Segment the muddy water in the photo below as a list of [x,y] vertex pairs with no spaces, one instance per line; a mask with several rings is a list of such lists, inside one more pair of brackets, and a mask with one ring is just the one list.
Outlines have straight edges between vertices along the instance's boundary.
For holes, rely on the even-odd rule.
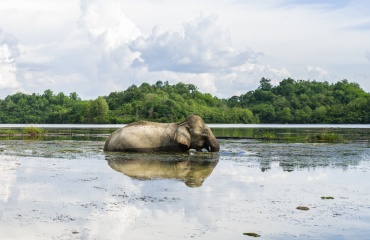
[[[370,145],[367,141],[331,144],[321,143],[302,143],[268,142],[253,140],[221,140],[221,152],[217,155],[199,153],[167,155],[163,154],[107,154],[102,151],[103,142],[101,138],[89,141],[75,140],[0,140],[0,239],[231,239],[246,239],[251,238],[243,233],[257,233],[264,239],[367,239],[370,235]],[[310,210],[297,210],[300,205]]]

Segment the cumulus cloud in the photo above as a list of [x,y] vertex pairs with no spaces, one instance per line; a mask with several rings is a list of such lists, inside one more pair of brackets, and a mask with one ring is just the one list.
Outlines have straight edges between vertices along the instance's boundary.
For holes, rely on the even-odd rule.
[[124,10],[119,1],[115,0],[106,1],[100,0],[82,0],[80,3],[80,15],[78,21],[78,27],[69,38],[68,41],[74,44],[64,43],[64,48],[59,51],[52,62],[56,66],[55,70],[59,71],[60,80],[68,81],[74,77],[77,77],[78,83],[81,87],[81,93],[86,97],[92,98],[98,95],[107,94],[112,91],[116,91],[128,86],[135,79],[129,80],[133,73],[130,69],[132,62],[138,55],[129,49],[128,44],[142,34],[133,21],[126,17]]
[[226,74],[221,74],[217,76],[217,84],[219,96],[224,97],[230,97],[230,94],[237,95],[243,94],[249,91],[258,87],[260,79],[263,77],[270,79],[272,83],[276,85],[280,81],[285,78],[291,77],[291,73],[287,69],[283,68],[277,68],[257,63],[247,63],[242,65],[231,68],[230,73]]
[[17,70],[14,58],[20,54],[17,47],[17,43],[16,39],[12,36],[3,32],[0,27],[0,90],[9,89],[15,90],[20,88],[20,84],[18,82],[16,78],[16,72]]
[[249,62],[256,62],[257,57],[261,54],[256,53],[251,50],[237,51],[231,45],[230,33],[217,25],[217,15],[211,15],[206,17],[202,16],[199,17],[193,22],[184,23],[184,32],[164,31],[159,27],[155,27],[149,37],[140,37],[131,44],[131,50],[136,51],[140,53],[140,58],[135,62],[134,66],[143,66],[147,67],[149,71],[164,71],[162,70],[177,72],[201,73],[222,71]]
[[133,21],[126,17],[121,4],[117,1],[95,0],[92,1],[88,0],[81,0],[81,11],[80,24],[83,29],[87,31],[92,41],[101,44],[107,50],[112,50],[117,48],[124,44],[129,43],[142,34]]
[[134,74],[130,69],[133,59],[137,58],[137,53],[133,53],[128,47],[129,43],[140,35],[140,31],[132,21],[127,18],[119,1],[115,0],[106,1],[98,0],[87,1],[83,0],[80,3],[80,12],[75,19],[76,24],[66,35],[56,40],[48,41],[44,43],[38,42],[32,44],[20,45],[21,54],[17,61],[17,80],[29,92],[42,92],[47,89],[51,89],[56,92],[77,92],[83,98],[95,98],[100,95],[107,94],[112,91],[122,90],[137,79],[128,80]]
[[[84,45],[86,49],[80,62],[88,63],[86,68],[81,68],[91,83],[86,91],[94,92],[104,90],[107,94],[111,91],[123,90],[132,84],[140,84],[144,82],[153,83],[159,79],[163,81],[168,81],[172,84],[179,82],[192,83],[199,87],[200,91],[207,92],[217,95],[223,94],[228,95],[223,90],[223,85],[229,85],[227,89],[231,91],[232,78],[227,77],[239,67],[248,64],[256,64],[258,56],[262,55],[251,50],[237,51],[233,49],[229,33],[216,24],[218,16],[200,16],[195,21],[184,24],[182,33],[162,29],[156,25],[148,37],[141,36],[138,27],[129,19],[125,16],[123,8],[115,1],[104,2],[100,0],[82,2],[81,6],[80,29],[87,36],[88,42]],[[245,82],[245,76],[252,77],[254,71],[259,71],[258,77],[254,81],[258,82],[264,72],[272,73],[274,68],[258,66],[248,70],[238,70],[244,77],[238,77],[239,81],[246,86],[251,79]],[[125,30],[121,31],[123,26]]]
[[325,70],[319,67],[313,67],[308,65],[306,68],[306,72],[307,72],[310,79],[314,79],[319,80],[323,79],[328,76],[328,72]]
[[[109,1],[111,7],[99,0],[85,2],[81,5],[80,29],[87,34],[89,40],[82,62],[90,62],[86,71],[91,68],[89,79],[91,83],[89,91],[94,92],[98,90],[107,92],[122,90],[133,84],[140,84],[144,82],[153,83],[159,79],[174,84],[181,82],[194,84],[203,92],[207,92],[222,97],[227,97],[231,94],[241,94],[258,85],[259,80],[263,77],[269,78],[276,82],[286,77],[290,77],[290,73],[284,68],[276,68],[259,64],[257,60],[263,53],[257,53],[250,49],[243,51],[238,51],[233,48],[229,32],[217,25],[217,15],[205,16],[201,15],[194,21],[183,24],[183,33],[163,29],[157,26],[153,28],[151,33],[146,37],[140,35],[140,31],[131,20],[126,17],[122,8],[114,1]],[[94,13],[96,9],[104,8],[117,10],[116,15],[104,10]],[[124,32],[117,31],[116,26],[129,26]],[[96,18],[109,19],[97,21]]]
[[[19,41],[1,31],[0,36],[0,99],[19,90],[30,92],[42,93],[46,89],[65,92],[76,92],[86,99],[108,94],[112,91],[121,91],[133,84],[139,85],[143,82],[154,83],[158,80],[169,81],[172,85],[178,82],[195,83],[202,92],[209,92],[220,97],[227,97],[255,89],[262,77],[271,78],[273,85],[284,78],[327,80],[331,82],[345,78],[358,81],[365,89],[369,88],[367,59],[370,61],[370,54],[365,36],[367,32],[362,28],[355,31],[342,27],[369,22],[364,1],[354,4],[324,4],[335,7],[336,11],[327,12],[321,1],[311,5],[297,1],[280,1],[280,3],[242,3],[236,8],[228,1],[216,4],[212,1],[192,2],[182,9],[181,15],[177,17],[174,13],[180,6],[176,3],[163,1],[159,3],[115,0],[72,0],[58,4],[53,0],[49,0],[47,5],[43,0],[38,4],[20,5],[14,1],[5,1],[0,10],[0,21],[4,29],[10,29]],[[292,47],[297,42],[304,42],[320,28],[323,41],[310,41],[305,49]],[[215,12],[221,15],[202,15],[193,19],[186,18],[202,11]],[[339,52],[332,48],[345,49],[347,58],[338,57]],[[357,41],[353,48],[345,48],[349,42]],[[358,76],[358,72],[362,72],[365,76]],[[362,56],[354,53],[363,52]],[[163,29],[155,25],[165,26]],[[265,51],[265,55],[257,51]],[[167,19],[174,19],[170,23]]]

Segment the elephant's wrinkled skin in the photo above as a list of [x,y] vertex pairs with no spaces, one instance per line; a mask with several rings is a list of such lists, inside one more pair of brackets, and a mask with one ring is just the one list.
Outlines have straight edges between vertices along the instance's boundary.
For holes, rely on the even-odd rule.
[[166,156],[156,155],[152,155],[149,157],[144,157],[136,156],[123,159],[117,158],[107,159],[110,167],[116,171],[124,174],[129,177],[141,180],[164,179],[170,179],[182,181],[189,187],[200,187],[208,176],[209,177],[218,162],[218,155],[214,156],[211,160],[204,161],[203,159],[195,158],[191,156],[183,156],[171,161],[166,160]]
[[126,126],[113,132],[106,142],[103,151],[128,152],[184,152],[190,149],[200,150],[205,149],[212,152],[218,152],[220,148],[217,140],[208,126],[205,125],[201,117],[195,115],[191,115],[185,119],[185,121],[178,123],[159,123],[142,121],[133,123]]

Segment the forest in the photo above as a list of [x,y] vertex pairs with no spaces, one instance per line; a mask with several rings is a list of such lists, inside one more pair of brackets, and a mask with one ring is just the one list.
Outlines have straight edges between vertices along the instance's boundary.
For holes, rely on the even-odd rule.
[[334,83],[305,80],[284,79],[277,86],[273,86],[270,79],[262,78],[257,89],[238,96],[233,96],[227,99],[218,98],[208,93],[201,93],[196,86],[192,84],[178,83],[172,86],[167,82],[158,81],[152,85],[144,83],[139,86],[133,85],[123,91],[113,92],[106,96],[100,96],[93,100],[82,100],[75,91],[67,95],[61,92],[56,94],[49,89],[42,94],[27,94],[19,92],[0,100],[0,123],[22,123],[26,124],[55,123],[85,124],[126,123],[142,120],[161,122],[175,122],[180,121],[190,114],[196,114],[202,117],[206,123],[324,123],[336,123],[340,124],[351,123],[370,123],[370,93],[365,92],[358,84],[344,80]]

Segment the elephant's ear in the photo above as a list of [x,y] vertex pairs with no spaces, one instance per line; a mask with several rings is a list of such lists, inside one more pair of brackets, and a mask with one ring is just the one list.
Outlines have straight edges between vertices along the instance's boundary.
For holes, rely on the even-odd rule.
[[190,133],[186,125],[180,125],[176,130],[174,136],[174,140],[181,144],[185,145],[189,148],[190,147],[191,139]]

